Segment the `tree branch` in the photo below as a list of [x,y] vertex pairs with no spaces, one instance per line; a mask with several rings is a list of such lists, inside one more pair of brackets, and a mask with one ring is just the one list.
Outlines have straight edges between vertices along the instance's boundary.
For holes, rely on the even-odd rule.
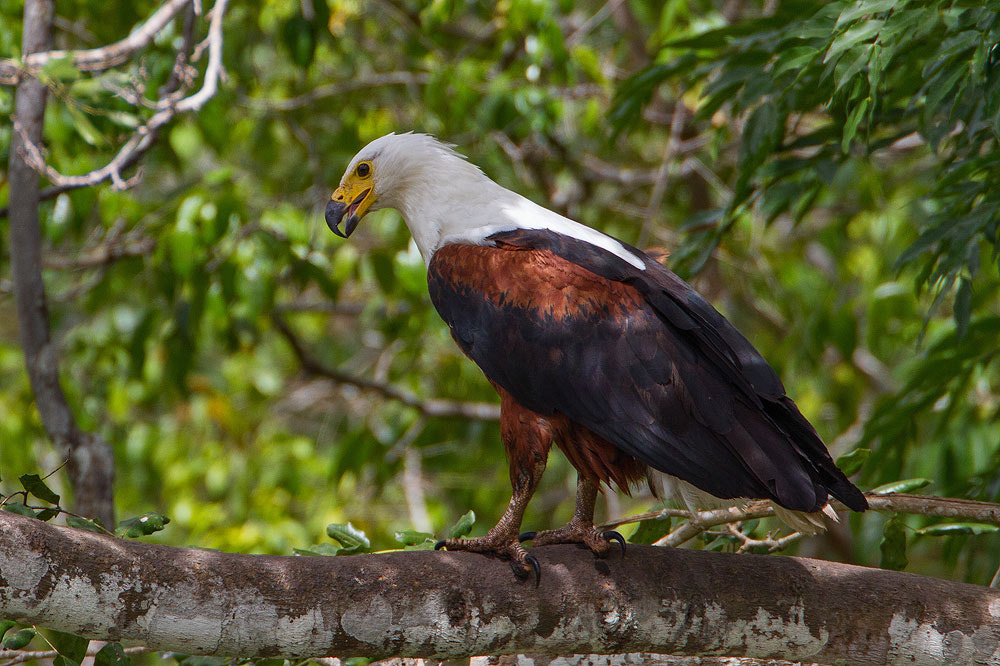
[[328,366],[309,353],[301,341],[279,314],[274,312],[272,319],[278,331],[285,337],[305,371],[311,374],[328,378],[338,383],[350,385],[377,393],[383,397],[398,401],[417,410],[426,416],[439,417],[456,417],[482,421],[499,421],[499,405],[480,402],[464,402],[442,399],[421,399],[409,391],[384,383],[360,378]]
[[[113,456],[109,445],[100,437],[80,430],[60,385],[58,352],[51,340],[41,257],[41,227],[39,217],[39,175],[23,160],[26,146],[41,141],[47,90],[45,86],[35,79],[24,79],[16,89],[14,124],[20,130],[13,135],[9,157],[9,201],[11,269],[16,300],[20,340],[32,389],[41,420],[47,434],[62,454],[69,458],[68,471],[74,491],[74,502],[77,512],[102,520],[106,525],[114,525],[112,486],[114,473]],[[25,5],[22,53],[29,54],[46,50],[50,45],[53,8],[51,0],[28,0]]]
[[569,654],[643,652],[684,655],[727,655],[863,665],[898,663],[992,663],[1000,654],[1000,591],[972,585],[817,560],[631,546],[627,557],[596,560],[591,553],[568,545],[532,549],[542,564],[541,586],[515,578],[507,564],[475,553],[420,551],[339,557],[285,557],[242,555],[144,544],[52,525],[0,511],[0,616],[97,639],[134,640],[154,649],[235,656],[405,656],[447,658],[480,654]]
[[85,250],[78,255],[73,257],[53,255],[45,258],[44,262],[45,268],[65,270],[78,270],[103,267],[125,258],[150,255],[156,249],[157,243],[155,239],[147,236],[138,236],[134,238],[126,237],[122,238],[113,236],[104,243]]
[[[987,523],[1000,525],[1000,504],[963,499],[898,493],[881,494],[865,493],[872,511],[903,513]],[[656,518],[677,517],[690,519],[656,542],[657,546],[679,546],[709,528],[721,525],[774,516],[774,509],[770,502],[756,501],[742,507],[737,506],[691,513],[683,509],[664,509],[642,513],[602,524],[601,529],[613,529],[619,526]],[[847,510],[838,502],[832,502],[835,510]]]
[[[15,117],[14,124],[15,134],[19,137],[25,162],[64,191],[81,187],[93,186],[111,179],[116,189],[127,189],[138,182],[140,175],[127,180],[122,178],[121,173],[137,162],[142,155],[151,148],[156,139],[158,130],[180,113],[197,110],[216,94],[219,79],[222,75],[222,54],[223,40],[222,21],[228,0],[217,0],[212,10],[207,41],[209,52],[208,62],[201,89],[187,97],[178,99],[172,94],[156,102],[157,112],[142,126],[136,129],[130,138],[105,166],[82,175],[64,175],[47,163],[39,146],[41,137],[31,137]],[[182,6],[191,0],[183,0]]]
[[[0,666],[14,666],[18,664],[39,659],[52,659],[58,656],[58,652],[54,650],[41,650],[35,651],[13,650],[0,650]],[[143,647],[130,647],[124,649],[125,654],[132,655],[142,654],[152,652],[152,649]],[[86,651],[86,656],[91,657],[95,656],[99,649],[96,642],[92,642]]]
[[395,72],[379,73],[364,77],[341,82],[321,85],[302,95],[285,99],[246,98],[243,100],[251,109],[268,112],[279,112],[295,110],[312,104],[322,99],[362,89],[394,85],[424,85],[430,80],[430,74],[418,72],[399,71]]
[[70,58],[77,70],[91,72],[107,70],[124,62],[136,52],[149,45],[155,37],[182,8],[191,3],[191,0],[169,0],[143,23],[125,38],[115,43],[98,48],[83,50],[44,50],[24,55],[23,63],[12,59],[0,59],[0,84],[14,85],[20,82],[26,74],[32,78],[50,61]]

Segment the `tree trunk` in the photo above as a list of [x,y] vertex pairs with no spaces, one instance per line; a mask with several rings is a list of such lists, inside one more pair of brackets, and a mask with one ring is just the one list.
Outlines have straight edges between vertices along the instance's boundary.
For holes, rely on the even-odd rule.
[[[29,377],[41,420],[49,436],[62,454],[68,457],[68,470],[74,492],[74,507],[78,513],[97,518],[110,527],[114,526],[112,495],[113,459],[110,447],[102,438],[79,430],[59,383],[58,352],[51,339],[42,268],[42,237],[39,216],[39,175],[24,160],[25,137],[36,145],[41,145],[47,92],[45,86],[35,78],[27,76],[17,85],[14,118],[15,130],[12,137],[8,172],[10,188],[9,206],[11,266],[17,306],[19,333]],[[22,49],[23,56],[50,49],[53,14],[52,0],[27,0],[25,4]]]
[[489,654],[606,654],[642,652],[682,655],[724,655],[858,665],[1000,663],[1000,590],[900,573],[794,557],[739,555],[631,545],[625,558],[596,559],[589,551],[571,546],[533,548],[542,566],[541,585],[515,578],[507,564],[478,554],[423,551],[337,557],[285,557],[242,555],[151,545],[56,526],[0,511],[0,616],[94,638],[135,640],[155,649],[245,657],[366,656],[454,657]]

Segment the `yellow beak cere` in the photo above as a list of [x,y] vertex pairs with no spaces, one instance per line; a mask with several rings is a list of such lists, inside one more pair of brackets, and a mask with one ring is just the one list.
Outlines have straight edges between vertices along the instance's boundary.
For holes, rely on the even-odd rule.
[[[374,199],[372,195],[373,187],[370,182],[359,182],[354,179],[347,179],[333,194],[326,207],[325,216],[326,222],[333,233],[344,238],[349,237],[369,208]],[[346,216],[347,220],[343,232],[339,227],[341,220]]]

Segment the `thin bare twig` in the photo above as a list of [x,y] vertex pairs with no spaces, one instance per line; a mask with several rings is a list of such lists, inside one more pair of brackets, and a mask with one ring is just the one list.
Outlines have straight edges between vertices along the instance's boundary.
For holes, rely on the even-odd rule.
[[68,189],[93,186],[108,180],[112,181],[115,189],[125,190],[137,183],[141,173],[125,181],[121,175],[122,171],[135,163],[155,142],[157,131],[178,113],[197,110],[216,94],[222,71],[222,50],[223,42],[222,21],[227,0],[218,0],[212,10],[208,37],[209,59],[201,89],[190,96],[179,100],[169,96],[156,104],[159,109],[143,126],[136,129],[131,137],[105,166],[82,175],[64,175],[47,164],[40,148],[25,132],[16,119],[13,127],[21,138],[24,160],[34,169],[48,178],[54,185]]
[[745,534],[734,524],[731,523],[726,525],[728,532],[739,540],[741,544],[737,552],[751,552],[757,549],[764,549],[769,553],[777,552],[786,548],[792,543],[806,537],[804,533],[796,531],[783,537],[775,538],[772,533],[763,539],[757,539]]
[[[61,186],[52,186],[39,191],[38,196],[39,201],[46,201],[52,199],[65,192],[75,189],[75,187]],[[0,207],[0,220],[9,216],[9,206]]]
[[245,98],[243,102],[250,108],[257,111],[274,112],[290,111],[310,105],[320,100],[363,89],[394,85],[424,85],[430,80],[430,74],[418,72],[398,71],[377,74],[350,80],[318,86],[307,93],[295,97],[284,99]]
[[422,414],[433,417],[457,417],[480,421],[498,421],[500,414],[499,406],[490,403],[474,402],[463,402],[436,398],[422,399],[410,392],[388,384],[360,378],[328,366],[310,354],[296,335],[280,315],[274,312],[271,319],[280,333],[285,337],[302,366],[309,373],[328,378],[338,383],[355,386],[364,390],[368,390],[416,409]]
[[662,160],[657,172],[647,207],[646,214],[639,236],[638,245],[641,247],[647,244],[650,235],[653,221],[660,211],[660,207],[668,185],[675,168],[673,163],[676,155],[680,138],[687,120],[687,111],[683,102],[678,98],[674,104],[672,121]]
[[365,304],[358,302],[334,302],[322,300],[311,301],[307,300],[298,300],[286,303],[276,304],[275,308],[279,313],[310,312],[321,312],[333,315],[360,316],[365,310]]
[[[1000,525],[1000,504],[972,500],[900,493],[880,494],[866,493],[870,507],[873,511],[902,513],[980,522]],[[656,518],[677,517],[690,519],[659,540],[653,545],[668,546],[679,546],[709,528],[720,525],[773,516],[775,511],[767,501],[754,501],[744,506],[702,511],[692,513],[681,509],[665,509],[643,513],[601,524],[601,529],[612,529],[619,526]],[[834,510],[847,509],[838,502],[832,502]]]
[[566,39],[566,47],[571,48],[575,46],[586,37],[587,34],[609,16],[615,12],[624,0],[608,0],[596,13],[591,16],[575,31]]
[[113,239],[106,243],[89,249],[74,257],[56,256],[49,256],[44,259],[45,268],[65,270],[76,270],[102,267],[121,259],[151,254],[158,247],[155,238],[145,237],[140,237],[136,239]]
[[[14,666],[21,663],[38,659],[54,659],[59,653],[55,650],[26,651],[20,650],[0,650],[0,660],[4,660],[0,666]],[[155,649],[144,647],[129,647],[124,649],[125,654],[130,655],[144,654],[156,651]],[[88,647],[87,656],[92,656],[96,655],[98,650],[94,647]]]
[[164,4],[136,29],[125,38],[112,44],[98,48],[82,50],[48,50],[27,55],[22,62],[12,59],[0,59],[0,85],[16,85],[24,75],[35,76],[50,60],[71,59],[77,70],[91,72],[102,71],[123,63],[136,52],[149,45],[155,37],[184,6],[190,4],[191,0],[168,0]]

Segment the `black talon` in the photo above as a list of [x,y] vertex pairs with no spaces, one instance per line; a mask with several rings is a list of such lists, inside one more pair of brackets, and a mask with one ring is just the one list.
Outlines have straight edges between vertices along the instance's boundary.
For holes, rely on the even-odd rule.
[[442,548],[446,547],[446,540],[440,540],[435,543],[434,550],[436,551],[441,549]]
[[520,534],[518,538],[520,543],[527,541],[533,540],[538,533],[535,531],[527,531]]
[[541,570],[540,565],[538,561],[534,556],[529,553],[525,557],[525,561],[530,564],[534,572],[536,580],[535,587],[538,588],[540,583]]
[[619,543],[621,550],[622,557],[624,558],[626,550],[626,541],[619,532],[611,530],[610,531],[606,531],[601,534],[602,538],[610,542],[615,541]]

